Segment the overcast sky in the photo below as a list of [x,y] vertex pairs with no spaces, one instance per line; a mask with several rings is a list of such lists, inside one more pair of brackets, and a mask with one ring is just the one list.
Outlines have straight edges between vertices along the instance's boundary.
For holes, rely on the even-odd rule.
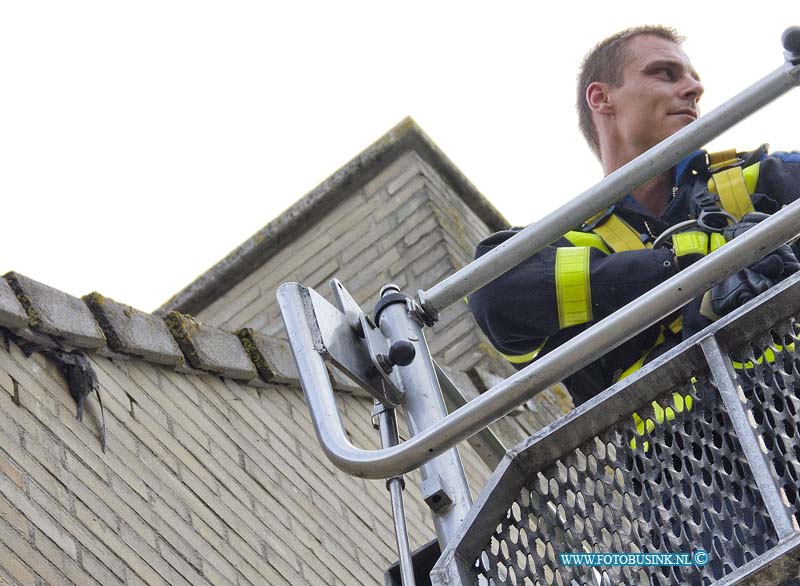
[[[66,2],[0,1],[0,196],[3,202],[0,235],[0,273],[13,270],[78,296],[95,291],[145,310],[153,310],[357,154],[405,116],[410,115],[513,224],[529,223],[601,179],[600,169],[577,132],[574,111],[574,77],[581,57],[597,40],[624,27],[652,22],[674,26],[689,39],[684,46],[707,87],[701,105],[707,111],[782,64],[781,31],[800,20],[797,0],[724,11],[717,2],[605,2],[592,9],[575,3],[491,2],[273,2],[77,1]],[[712,146],[751,149],[768,140],[774,149],[799,148],[800,92],[795,91],[729,132]]]

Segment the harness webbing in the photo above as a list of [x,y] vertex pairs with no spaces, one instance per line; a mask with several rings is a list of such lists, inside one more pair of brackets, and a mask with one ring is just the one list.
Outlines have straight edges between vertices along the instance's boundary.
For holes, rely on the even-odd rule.
[[651,247],[652,246],[643,242],[639,233],[617,215],[612,213],[592,228],[592,231],[603,239],[607,246],[615,252],[619,252],[631,250],[638,250]]
[[708,182],[708,190],[719,195],[721,207],[739,220],[746,214],[755,211],[750,197],[750,193],[743,170],[739,165],[714,173]]
[[[652,248],[652,244],[643,240],[641,234],[616,214],[612,207],[597,214],[588,220],[584,226],[585,232],[571,231],[564,236],[574,247],[558,248],[555,268],[557,301],[560,329],[588,322],[592,320],[591,289],[589,263],[589,248],[596,248],[606,253],[619,252]],[[759,162],[742,169],[742,162],[735,148],[707,154],[708,169],[713,173],[707,184],[708,191],[718,196],[720,208],[739,219],[747,213],[754,211],[750,196],[755,191],[759,174]],[[725,243],[721,233],[699,234],[676,234],[678,242],[673,241],[677,248],[683,248],[683,254],[712,252]],[[669,325],[663,324],[661,334],[652,348],[618,377],[623,378],[641,367],[650,352],[664,342],[664,333],[669,330],[676,334],[680,331],[680,322],[677,320]],[[547,340],[540,347],[524,355],[503,355],[510,363],[523,365],[537,357]]]

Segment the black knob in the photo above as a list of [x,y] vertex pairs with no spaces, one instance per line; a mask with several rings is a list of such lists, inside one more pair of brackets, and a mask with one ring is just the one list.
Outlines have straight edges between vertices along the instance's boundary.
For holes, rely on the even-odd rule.
[[415,347],[410,341],[404,340],[399,340],[392,343],[389,349],[389,360],[393,365],[408,366],[415,359]]
[[783,32],[781,40],[785,50],[795,55],[800,55],[800,26],[793,26],[788,28]]

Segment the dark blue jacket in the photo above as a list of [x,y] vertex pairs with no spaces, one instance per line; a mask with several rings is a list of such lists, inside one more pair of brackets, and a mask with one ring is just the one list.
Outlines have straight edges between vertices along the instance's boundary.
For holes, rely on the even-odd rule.
[[[665,248],[637,250],[608,254],[596,248],[590,248],[590,280],[593,321],[561,329],[559,323],[555,282],[555,259],[557,247],[573,246],[567,239],[561,238],[550,246],[537,253],[469,297],[469,307],[482,330],[501,353],[516,356],[525,355],[540,348],[540,357],[672,276],[676,271],[672,251]],[[693,207],[691,194],[700,181],[704,186],[710,176],[704,151],[698,151],[675,167],[675,182],[667,208],[661,217],[653,217],[629,195],[615,205],[614,212],[650,242],[667,228],[692,217]],[[653,347],[663,328],[657,323],[565,381],[577,405],[610,386],[619,375]],[[748,165],[760,161],[756,192],[752,197],[755,209],[771,214],[800,197],[800,152],[767,154],[765,149],[749,153]],[[521,228],[513,228],[491,235],[477,246],[475,257],[479,257],[518,232]],[[661,344],[648,355],[648,361],[677,344],[681,336],[666,331],[667,342]],[[685,328],[691,335],[708,322],[694,311],[690,316],[684,312],[684,326],[690,319],[691,325]],[[519,369],[527,364],[515,364]]]

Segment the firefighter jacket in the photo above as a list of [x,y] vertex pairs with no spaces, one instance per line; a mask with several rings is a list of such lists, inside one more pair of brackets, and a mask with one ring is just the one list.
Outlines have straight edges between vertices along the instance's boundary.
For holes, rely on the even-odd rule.
[[[679,163],[674,170],[675,178],[668,205],[661,217],[653,217],[630,196],[573,230],[470,296],[468,302],[476,321],[492,343],[515,367],[522,368],[677,273],[675,253],[671,248],[651,249],[651,243],[667,228],[696,216],[698,202],[714,191],[713,176],[719,185],[723,182],[716,174],[721,152],[710,156],[704,151],[697,151]],[[565,381],[576,405],[584,402],[638,367],[676,345],[683,337],[677,314],[646,329]],[[800,197],[800,152],[768,154],[765,146],[750,153],[726,152],[729,159],[724,162],[747,186],[745,196],[757,212],[772,213]],[[625,225],[638,241],[625,245],[608,241],[592,227],[608,220]],[[478,245],[475,256],[479,257],[518,232],[522,228],[513,228],[493,234]],[[690,304],[683,312],[683,333],[693,334],[708,323]]]

